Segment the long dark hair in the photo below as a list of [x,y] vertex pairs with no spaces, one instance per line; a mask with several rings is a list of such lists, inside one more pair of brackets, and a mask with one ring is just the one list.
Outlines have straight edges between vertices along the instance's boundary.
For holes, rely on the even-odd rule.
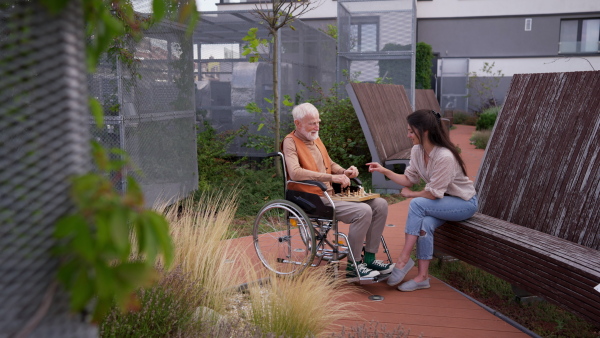
[[450,150],[461,167],[464,175],[466,176],[466,167],[464,162],[460,156],[456,147],[450,140],[448,133],[444,127],[443,127],[440,114],[431,110],[422,109],[424,110],[418,110],[408,115],[407,120],[408,123],[417,135],[422,146],[423,142],[423,138],[425,131],[428,131],[428,139],[433,145],[443,147]]

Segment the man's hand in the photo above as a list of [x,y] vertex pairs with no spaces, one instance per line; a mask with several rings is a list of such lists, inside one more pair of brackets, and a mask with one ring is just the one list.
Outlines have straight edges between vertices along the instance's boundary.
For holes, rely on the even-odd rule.
[[341,184],[341,187],[344,188],[350,185],[350,180],[348,176],[341,174],[343,175],[332,175],[332,180],[334,183],[338,183]]
[[353,178],[358,177],[359,173],[357,168],[354,166],[352,166],[350,167],[344,171],[344,175],[345,175],[349,178]]

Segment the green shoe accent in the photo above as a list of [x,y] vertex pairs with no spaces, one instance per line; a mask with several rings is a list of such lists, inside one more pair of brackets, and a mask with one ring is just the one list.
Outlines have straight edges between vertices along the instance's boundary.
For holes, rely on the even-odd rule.
[[374,260],[375,262],[375,253],[365,252],[363,261],[368,264],[371,264]]
[[[346,271],[354,271],[354,265],[352,261],[348,260],[348,262],[346,266]],[[364,262],[362,261],[357,261],[357,265],[359,265]]]

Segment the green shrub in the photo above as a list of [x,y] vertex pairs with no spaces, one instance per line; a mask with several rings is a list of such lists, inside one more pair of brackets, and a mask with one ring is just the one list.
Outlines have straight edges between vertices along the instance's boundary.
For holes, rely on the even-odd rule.
[[432,61],[434,57],[431,45],[424,42],[418,42],[416,46],[416,54],[415,77],[415,87],[421,89],[431,89],[432,65]]
[[476,125],[477,119],[477,117],[462,111],[455,111],[453,114],[453,124],[472,125],[472,126]]
[[180,335],[188,331],[193,324],[192,319],[200,293],[178,268],[162,277],[160,283],[148,289],[141,289],[137,291],[140,302],[138,309],[132,309],[123,313],[116,307],[105,317],[100,325],[100,337],[164,337]]
[[371,157],[366,140],[352,104],[349,98],[339,98],[336,94],[337,86],[331,89],[328,97],[319,85],[314,83],[311,87],[306,87],[308,90],[307,96],[312,97],[306,101],[313,103],[320,113],[321,122],[319,135],[326,147],[330,158],[344,168],[354,165],[362,172],[366,170],[365,164],[370,161]]
[[489,139],[491,135],[491,130],[487,129],[488,130],[475,131],[470,139],[471,143],[475,145],[476,149],[485,149],[487,146]]
[[476,123],[476,130],[480,130],[493,129],[500,107],[493,107],[485,110],[480,114],[479,118]]
[[201,190],[208,190],[219,187],[221,182],[225,177],[233,175],[233,171],[240,162],[240,160],[228,154],[227,149],[236,137],[243,135],[246,130],[230,131],[219,133],[211,126],[209,122],[204,121],[202,130],[198,132],[197,139],[197,154],[198,166],[199,186]]

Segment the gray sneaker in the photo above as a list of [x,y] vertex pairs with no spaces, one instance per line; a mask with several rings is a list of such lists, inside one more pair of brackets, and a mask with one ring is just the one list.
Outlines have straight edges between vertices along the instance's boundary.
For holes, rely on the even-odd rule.
[[391,286],[394,286],[402,282],[407,273],[414,267],[414,262],[412,259],[408,259],[410,260],[406,263],[404,267],[400,268],[393,268],[392,272],[390,276],[387,280],[387,284]]
[[429,278],[421,282],[415,282],[414,280],[410,280],[400,285],[398,288],[399,291],[413,291],[421,289],[425,289],[430,288],[430,280]]

